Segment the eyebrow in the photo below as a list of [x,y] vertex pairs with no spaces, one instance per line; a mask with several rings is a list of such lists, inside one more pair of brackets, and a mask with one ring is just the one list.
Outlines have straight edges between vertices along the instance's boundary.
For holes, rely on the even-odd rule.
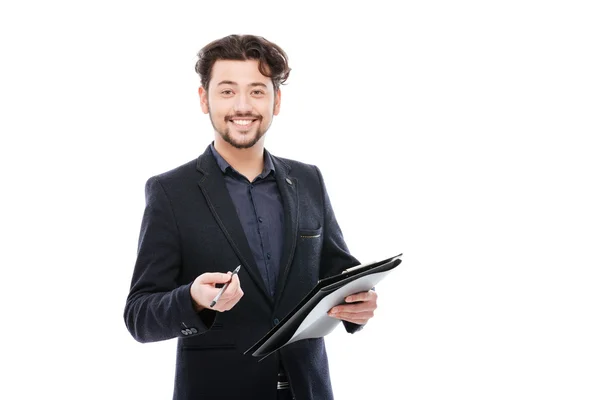
[[[231,85],[238,86],[238,84],[236,82],[228,80],[223,80],[217,84],[217,86],[222,85]],[[259,82],[253,82],[249,84],[249,86],[254,87],[258,86],[262,87],[267,88],[267,85],[263,83]]]

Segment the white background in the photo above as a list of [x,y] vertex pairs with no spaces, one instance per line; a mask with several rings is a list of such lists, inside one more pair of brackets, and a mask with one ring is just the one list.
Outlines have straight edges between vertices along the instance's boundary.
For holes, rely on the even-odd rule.
[[600,399],[600,216],[599,205],[600,16],[592,1],[519,1],[469,1],[361,2],[267,2],[41,1],[5,2],[0,6],[2,223],[1,399],[168,399],[172,394],[175,341],[140,345],[128,333],[121,318],[135,260],[146,178],[196,158],[213,138],[209,118],[199,111],[195,53],[208,42],[232,33],[256,33],[281,45],[289,55],[292,72],[282,94],[282,110],[267,135],[267,147],[273,154],[317,164],[323,172],[334,208],[350,249],[362,262],[404,253],[403,265],[378,286],[379,307],[374,318],[360,334],[346,335],[340,327],[327,338],[334,391],[337,399]]

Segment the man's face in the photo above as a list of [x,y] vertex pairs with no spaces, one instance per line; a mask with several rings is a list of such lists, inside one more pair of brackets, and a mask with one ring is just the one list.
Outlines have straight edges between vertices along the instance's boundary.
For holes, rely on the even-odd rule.
[[201,86],[199,90],[202,112],[208,113],[215,131],[225,141],[235,148],[242,149],[253,147],[262,138],[270,126],[274,115],[279,114],[280,100],[280,91],[275,92],[271,79],[263,75],[259,72],[257,60],[238,61],[226,60],[219,60],[214,63],[208,91]]

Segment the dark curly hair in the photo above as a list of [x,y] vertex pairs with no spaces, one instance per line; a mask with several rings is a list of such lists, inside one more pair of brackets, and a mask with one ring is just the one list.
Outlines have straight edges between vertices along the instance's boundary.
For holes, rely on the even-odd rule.
[[198,52],[198,60],[195,66],[195,71],[199,74],[202,86],[207,90],[211,79],[212,67],[217,60],[237,60],[241,61],[250,60],[259,60],[259,71],[265,76],[271,78],[276,93],[280,85],[284,84],[288,77],[291,70],[288,65],[288,57],[282,48],[260,36],[248,35],[229,35],[208,44]]

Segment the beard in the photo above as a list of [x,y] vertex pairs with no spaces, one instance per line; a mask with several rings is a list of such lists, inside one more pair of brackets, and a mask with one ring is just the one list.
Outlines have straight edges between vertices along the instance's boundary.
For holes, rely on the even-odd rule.
[[[223,128],[219,128],[215,123],[213,115],[209,104],[209,118],[214,129],[221,137],[225,141],[235,148],[240,149],[247,149],[253,147],[266,133],[270,126],[262,127],[263,116],[257,114],[249,113],[242,114],[238,113],[224,117],[224,122],[225,124]],[[249,117],[256,119],[257,127],[250,130],[243,134],[244,139],[238,140],[232,136],[228,124],[231,119],[235,119],[235,117]]]

